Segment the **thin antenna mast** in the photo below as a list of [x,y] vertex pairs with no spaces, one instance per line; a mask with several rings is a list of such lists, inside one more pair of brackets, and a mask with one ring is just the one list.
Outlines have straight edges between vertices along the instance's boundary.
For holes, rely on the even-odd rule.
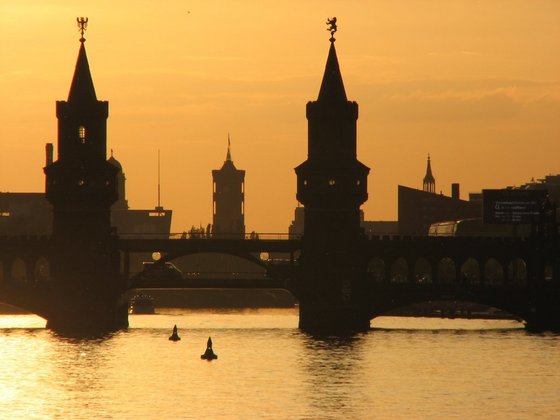
[[160,176],[160,151],[158,148],[157,168],[157,205],[156,210],[159,212],[163,211],[163,209],[161,206],[161,197]]

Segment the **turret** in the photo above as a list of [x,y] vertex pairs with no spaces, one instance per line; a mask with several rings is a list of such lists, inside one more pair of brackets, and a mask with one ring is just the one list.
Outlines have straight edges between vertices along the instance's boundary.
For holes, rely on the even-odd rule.
[[54,206],[53,235],[71,238],[103,237],[110,234],[110,207],[117,199],[117,168],[106,160],[106,120],[108,116],[108,102],[97,100],[86,52],[83,34],[88,20],[82,18],[78,20],[82,34],[76,65],[67,101],[56,101],[56,111],[58,126],[57,160],[47,164],[44,169],[46,176],[46,198]]
[[[367,200],[367,176],[370,169],[356,159],[358,104],[347,99],[334,42],[335,38],[331,37],[327,61],[317,100],[307,103],[306,112],[308,123],[308,159],[296,168],[297,180],[297,198],[305,207],[305,234],[307,235],[311,230],[342,229],[351,234],[359,234],[359,206]],[[333,210],[343,212],[345,217],[334,216]],[[330,224],[340,225],[335,227]]]

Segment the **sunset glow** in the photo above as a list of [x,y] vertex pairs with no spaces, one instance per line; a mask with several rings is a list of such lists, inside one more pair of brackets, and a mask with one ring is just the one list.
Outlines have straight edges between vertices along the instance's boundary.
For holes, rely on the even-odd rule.
[[235,167],[246,170],[246,231],[286,232],[297,204],[295,167],[307,158],[306,102],[317,98],[329,46],[326,19],[336,15],[339,23],[336,46],[348,99],[359,103],[358,159],[370,168],[369,199],[363,207],[367,220],[396,220],[398,183],[420,189],[429,153],[438,191],[449,196],[451,182],[461,183],[461,198],[467,199],[470,192],[521,184],[560,171],[560,33],[558,1],[491,1],[453,0],[350,2],[324,1],[165,1],[74,1],[0,0],[0,134],[3,146],[0,162],[0,190],[4,192],[44,192],[44,144],[56,141],[55,101],[67,98],[79,46],[76,16],[89,16],[86,47],[98,99],[109,101],[108,146],[123,166],[127,179],[127,198],[131,208],[153,208],[157,202],[157,150],[161,153],[162,206],[174,210],[173,232],[212,222],[212,169],[220,168],[226,156],[228,133]]

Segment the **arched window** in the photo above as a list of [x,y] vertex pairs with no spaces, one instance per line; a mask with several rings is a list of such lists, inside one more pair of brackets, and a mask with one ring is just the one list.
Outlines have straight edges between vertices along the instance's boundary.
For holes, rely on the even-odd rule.
[[461,277],[460,282],[466,284],[480,284],[480,267],[478,261],[470,256],[462,265],[460,271]]
[[86,140],[86,130],[84,126],[80,126],[78,129],[78,135],[80,140],[82,144],[85,144]]
[[520,258],[516,258],[511,261],[508,266],[508,274],[507,279],[510,284],[514,286],[525,286],[527,279],[527,268],[526,264],[524,260]]
[[367,271],[372,279],[377,282],[383,282],[385,279],[385,265],[382,259],[376,258],[372,258],[369,262],[367,269]]
[[552,281],[554,277],[554,270],[552,265],[548,263],[547,263],[544,270],[544,280],[548,282]]
[[432,268],[430,263],[424,258],[420,258],[415,262],[414,274],[414,278],[415,282],[420,283],[432,283]]
[[408,282],[408,278],[409,270],[408,263],[405,259],[401,257],[394,261],[391,266],[391,282],[404,283]]
[[50,263],[45,257],[41,257],[35,262],[34,279],[37,282],[46,282],[51,280],[51,270]]
[[484,267],[484,278],[486,283],[490,285],[498,285],[503,284],[504,272],[503,268],[500,262],[494,258],[490,258],[486,263]]

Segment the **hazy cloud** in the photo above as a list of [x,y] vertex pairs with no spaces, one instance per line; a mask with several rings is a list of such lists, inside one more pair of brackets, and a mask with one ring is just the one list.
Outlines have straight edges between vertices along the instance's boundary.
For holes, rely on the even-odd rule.
[[560,111],[560,82],[543,82],[524,80],[509,80],[483,79],[465,81],[439,80],[411,81],[359,86],[360,96],[358,100],[365,106],[371,108],[372,115],[382,118],[412,121],[433,120],[445,121],[454,120],[480,120],[513,118],[536,107],[549,106],[548,114],[553,109]]

